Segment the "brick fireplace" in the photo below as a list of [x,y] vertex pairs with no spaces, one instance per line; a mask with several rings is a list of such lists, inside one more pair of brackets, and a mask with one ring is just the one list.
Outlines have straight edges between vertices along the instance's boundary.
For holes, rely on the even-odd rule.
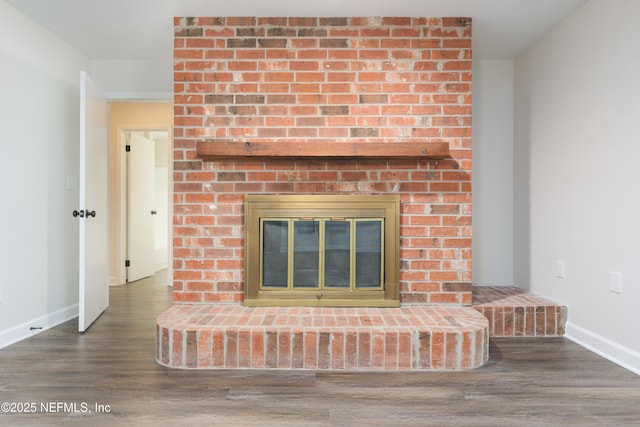
[[[457,310],[471,305],[471,179],[472,159],[471,136],[471,20],[467,18],[300,18],[204,17],[175,19],[174,67],[175,101],[174,138],[173,296],[175,312],[204,312],[214,306],[236,310],[242,307],[245,287],[244,200],[247,194],[397,195],[400,199],[399,297],[402,311],[416,306]],[[211,367],[213,358],[204,362],[184,349],[205,346],[211,354],[216,334],[180,333],[159,326],[159,361],[170,366],[176,357],[182,366]],[[451,366],[474,367],[487,358],[482,330],[478,337],[467,329],[456,346],[467,348],[473,335],[474,354],[461,355]],[[420,348],[420,339],[408,337],[408,348]],[[256,337],[262,347],[268,346],[270,337]],[[420,362],[403,360],[401,364],[416,367]],[[239,345],[237,334],[231,345]],[[428,151],[436,144],[438,153]]]

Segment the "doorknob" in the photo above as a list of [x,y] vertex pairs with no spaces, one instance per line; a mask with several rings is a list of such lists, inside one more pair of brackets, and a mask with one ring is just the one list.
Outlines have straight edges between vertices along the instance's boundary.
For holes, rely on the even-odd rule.
[[78,217],[83,218],[85,213],[84,210],[79,210],[81,211],[74,210],[72,214],[73,214],[73,217]]
[[96,214],[95,210],[91,211],[87,211],[86,214],[87,218],[90,217],[95,217],[96,215]]
[[153,210],[151,211],[151,215],[156,215],[157,213],[157,211]]

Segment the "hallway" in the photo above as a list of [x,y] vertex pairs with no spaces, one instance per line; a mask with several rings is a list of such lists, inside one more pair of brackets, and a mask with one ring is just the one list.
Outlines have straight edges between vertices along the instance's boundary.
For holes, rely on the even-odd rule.
[[158,276],[110,289],[111,306],[85,334],[76,333],[77,319],[0,350],[0,400],[14,409],[36,409],[28,413],[6,413],[4,403],[0,423],[4,425],[122,425],[355,426],[360,425],[511,426],[569,425],[574,426],[630,426],[640,421],[640,378],[563,338],[511,339],[491,339],[490,362],[482,368],[467,372],[363,373],[316,371],[172,370],[160,366],[154,362],[155,317],[171,304],[171,291]]

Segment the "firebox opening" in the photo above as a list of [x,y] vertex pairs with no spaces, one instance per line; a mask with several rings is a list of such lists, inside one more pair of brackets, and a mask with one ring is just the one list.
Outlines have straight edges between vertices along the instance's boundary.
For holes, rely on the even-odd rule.
[[246,255],[245,274],[245,306],[399,306],[399,196],[357,195],[247,195],[245,201],[245,251]]

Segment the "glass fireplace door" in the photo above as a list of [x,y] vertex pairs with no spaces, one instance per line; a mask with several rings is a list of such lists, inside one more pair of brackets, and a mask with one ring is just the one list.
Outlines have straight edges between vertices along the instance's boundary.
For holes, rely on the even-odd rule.
[[384,257],[383,236],[384,219],[320,219],[263,219],[261,226],[261,289],[353,290],[366,288],[380,289],[383,285],[383,261]]
[[320,283],[319,273],[320,257],[320,221],[314,220],[293,220],[294,227],[293,242],[293,282],[292,284],[294,288],[318,288]]
[[324,282],[326,287],[331,288],[349,288],[351,281],[351,266],[352,262],[351,253],[351,221],[327,221],[325,225],[324,272]]
[[288,277],[289,240],[288,236],[289,232],[289,222],[286,220],[269,220],[262,223],[262,256],[261,264],[262,286],[270,288],[287,288],[289,280]]
[[399,197],[395,195],[247,195],[245,205],[245,293],[244,304],[248,306],[345,306],[392,307],[399,306]]

